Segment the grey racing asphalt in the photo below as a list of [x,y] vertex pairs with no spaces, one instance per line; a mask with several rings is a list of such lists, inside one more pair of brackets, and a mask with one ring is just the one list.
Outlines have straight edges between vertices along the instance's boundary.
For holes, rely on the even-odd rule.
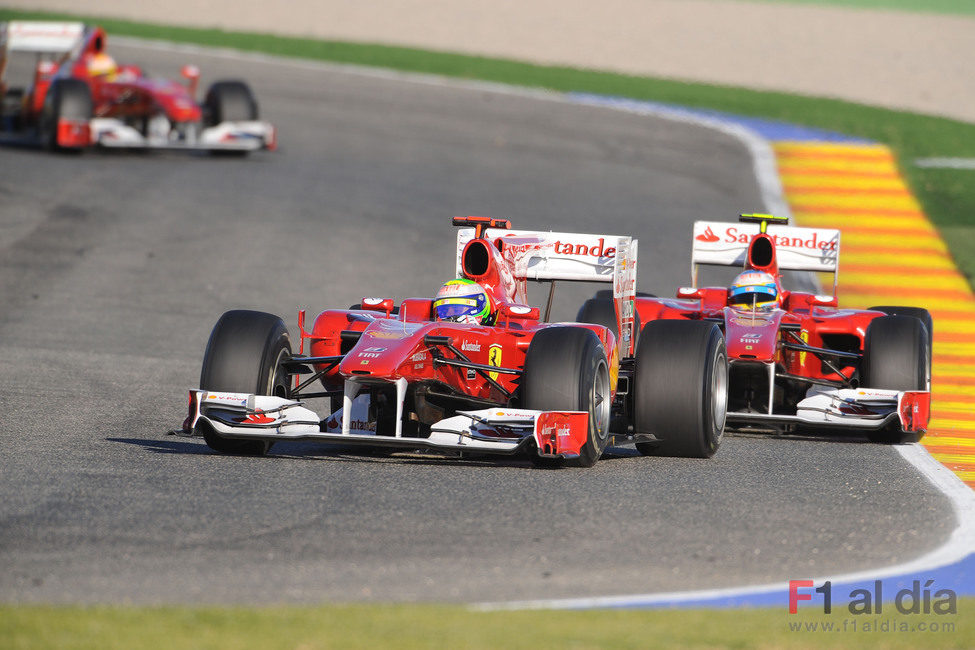
[[[297,308],[344,307],[366,296],[430,296],[453,272],[455,232],[449,217],[466,214],[508,217],[517,228],[624,234],[640,238],[638,289],[669,295],[689,278],[690,227],[695,219],[727,219],[762,208],[745,147],[728,136],[686,124],[480,89],[412,82],[319,68],[115,46],[116,57],[170,77],[189,59],[201,65],[204,83],[220,78],[244,77],[254,86],[264,116],[280,128],[280,151],[236,159],[163,153],[91,153],[75,156],[0,147],[0,601],[100,603],[251,603],[377,601],[465,602],[643,593],[753,584],[884,566],[916,557],[944,541],[954,526],[950,505],[892,449],[853,439],[801,439],[731,435],[711,460],[644,458],[627,448],[613,449],[591,470],[540,470],[519,459],[492,461],[408,455],[385,458],[305,443],[278,444],[269,458],[233,458],[212,453],[201,440],[166,435],[185,418],[186,390],[195,386],[210,327],[227,308],[250,308],[280,314],[295,334]],[[570,320],[592,286],[557,290],[555,317]]]

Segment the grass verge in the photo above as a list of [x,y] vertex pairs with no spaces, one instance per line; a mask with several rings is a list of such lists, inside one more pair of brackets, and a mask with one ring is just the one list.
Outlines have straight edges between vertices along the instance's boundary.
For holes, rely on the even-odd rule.
[[975,124],[949,119],[890,110],[836,100],[602,72],[408,48],[207,29],[145,24],[108,18],[0,9],[0,20],[21,19],[78,19],[105,26],[107,33],[253,51],[282,56],[363,65],[565,91],[578,91],[651,100],[803,124],[875,140],[891,146],[909,183],[934,224],[952,234],[946,241],[970,285],[975,277],[975,171],[919,168],[912,163],[917,157],[975,157]]
[[788,615],[786,608],[747,610],[653,610],[474,612],[455,607],[418,605],[233,608],[149,607],[63,607],[41,606],[0,607],[0,647],[10,649],[56,648],[66,650],[86,648],[138,650],[160,647],[234,650],[288,648],[316,649],[433,648],[467,649],[614,648],[678,647],[687,648],[974,648],[975,628],[972,624],[973,597],[958,601],[958,614],[901,615],[897,613],[877,615],[850,615],[846,612]]

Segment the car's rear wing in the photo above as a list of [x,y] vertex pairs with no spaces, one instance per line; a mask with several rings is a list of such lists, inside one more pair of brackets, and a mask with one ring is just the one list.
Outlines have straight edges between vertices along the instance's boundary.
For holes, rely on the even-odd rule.
[[[799,227],[768,223],[765,232],[774,239],[778,270],[825,272],[833,274],[833,296],[836,294],[840,247],[840,231],[835,229]],[[745,266],[749,244],[753,236],[761,232],[762,223],[739,223],[699,221],[694,223],[692,244],[692,285],[697,287],[698,265]]]
[[[622,236],[485,228],[482,232],[482,237],[493,242],[501,241],[501,254],[513,264],[513,271],[519,279],[544,281],[551,280],[602,282],[613,282],[618,259],[626,260],[631,257],[635,266],[637,240]],[[456,268],[459,275],[462,271],[461,255],[467,243],[475,237],[475,228],[463,228],[458,231]]]
[[479,216],[454,219],[455,225],[479,225],[475,228],[462,228],[458,231],[456,268],[458,277],[462,275],[462,254],[467,244],[480,232],[480,237],[496,245],[516,278],[520,280],[555,281],[612,282],[619,329],[624,350],[632,354],[632,330],[637,264],[637,250],[638,240],[627,236],[622,236],[519,230],[483,226],[475,221]]
[[85,26],[80,22],[20,21],[12,21],[0,24],[0,52],[14,51],[53,54],[65,54],[72,51],[81,41],[84,34]]

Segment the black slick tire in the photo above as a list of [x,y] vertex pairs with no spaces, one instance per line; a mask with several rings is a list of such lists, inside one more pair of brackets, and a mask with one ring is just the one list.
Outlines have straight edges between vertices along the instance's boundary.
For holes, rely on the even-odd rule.
[[[598,460],[610,439],[611,394],[609,380],[609,368],[605,350],[598,336],[590,329],[578,327],[552,327],[541,330],[533,337],[525,359],[521,390],[521,403],[524,408],[543,411],[586,411],[589,415],[588,437],[578,458],[567,459],[563,465],[577,467],[590,467]],[[559,465],[550,459],[533,456],[533,461],[542,466]]]
[[927,372],[926,383],[930,390],[931,356],[933,353],[933,319],[930,313],[927,309],[915,307],[895,306],[876,306],[869,309],[872,311],[879,311],[889,315],[897,315],[914,317],[919,319],[924,324],[927,336],[928,352]]
[[635,433],[654,434],[657,442],[637,442],[637,448],[643,455],[652,455],[703,458],[711,457],[719,448],[727,411],[727,356],[724,339],[718,324],[711,322],[667,320],[651,321],[644,327],[636,357],[634,377],[634,429]]
[[[864,349],[859,374],[861,387],[902,391],[927,390],[929,367],[928,334],[924,322],[912,315],[891,315],[875,318],[867,328],[864,341]],[[874,442],[889,444],[916,442],[920,436],[913,432],[903,432],[896,428],[869,433],[869,439]]]
[[[237,80],[225,80],[213,83],[206,93],[203,105],[204,121],[205,126],[214,126],[224,122],[257,120],[259,113],[257,102],[250,88],[245,82]],[[226,157],[245,157],[249,152],[245,150],[213,150],[211,154]]]
[[[290,336],[281,318],[268,313],[246,310],[232,310],[222,315],[212,330],[207,346],[201,371],[200,387],[205,390],[288,397],[289,377],[281,364],[291,356]],[[271,443],[257,440],[234,440],[221,437],[211,430],[204,430],[204,438],[209,446],[218,452],[247,455],[263,455],[269,450]]]
[[258,119],[259,112],[256,100],[250,88],[245,82],[237,80],[216,81],[209,87],[204,100],[204,121],[207,126],[213,126],[228,121],[250,121]]

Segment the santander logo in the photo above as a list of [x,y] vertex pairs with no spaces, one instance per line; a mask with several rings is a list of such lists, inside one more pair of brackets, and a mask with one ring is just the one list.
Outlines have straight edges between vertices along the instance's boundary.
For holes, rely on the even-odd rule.
[[[838,240],[821,238],[821,232],[814,229],[797,229],[793,231],[786,231],[782,233],[767,233],[777,247],[824,252],[837,250]],[[735,244],[748,245],[754,235],[754,231],[742,230],[732,225],[724,229],[721,236],[717,235],[708,224],[703,233],[695,236],[695,240],[710,244],[721,242],[728,244]]]
[[600,237],[597,244],[589,245],[582,243],[563,242],[559,240],[554,243],[554,253],[559,254],[581,256],[591,256],[599,258],[614,258],[617,252],[615,247],[605,247],[605,238]]
[[695,239],[704,242],[715,242],[719,241],[719,237],[714,233],[710,226],[707,226],[703,233],[695,237]]

